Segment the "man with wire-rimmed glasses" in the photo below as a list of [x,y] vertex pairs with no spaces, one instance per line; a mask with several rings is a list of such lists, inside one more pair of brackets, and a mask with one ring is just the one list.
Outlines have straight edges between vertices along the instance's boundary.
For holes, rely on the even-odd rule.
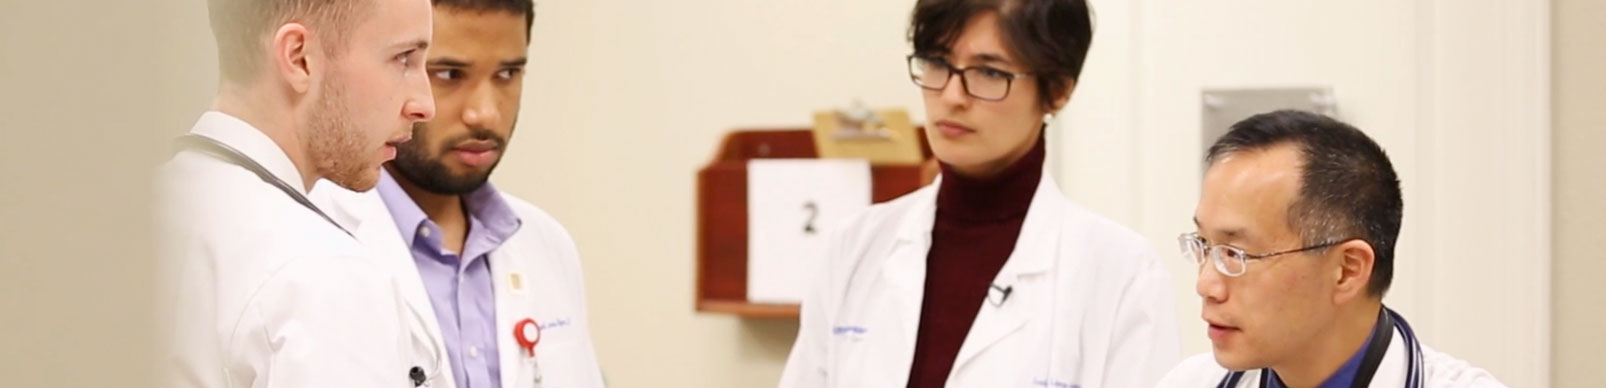
[[1255,116],[1238,123],[1209,149],[1201,197],[1193,217],[1198,230],[1178,237],[1183,257],[1198,265],[1196,291],[1202,299],[1202,318],[1207,324],[1213,352],[1188,358],[1161,381],[1160,387],[1504,387],[1487,372],[1420,344],[1403,316],[1383,306],[1382,297],[1391,284],[1395,245],[1401,225],[1403,204],[1399,181],[1383,149],[1356,128],[1316,113],[1279,111]]

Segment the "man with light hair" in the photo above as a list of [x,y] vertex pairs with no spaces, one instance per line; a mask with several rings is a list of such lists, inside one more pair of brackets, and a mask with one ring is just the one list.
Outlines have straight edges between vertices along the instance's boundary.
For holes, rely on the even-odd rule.
[[397,145],[409,139],[411,125],[432,118],[435,109],[423,61],[433,32],[429,0],[210,0],[207,5],[218,46],[221,80],[214,104],[178,142],[179,152],[158,170],[158,218],[161,222],[164,296],[171,357],[161,361],[172,373],[166,387],[394,387],[419,385],[441,369],[442,358],[417,336],[413,322],[423,319],[400,303],[393,277],[356,239],[305,197],[319,178],[359,192],[375,187],[380,164],[394,158]]

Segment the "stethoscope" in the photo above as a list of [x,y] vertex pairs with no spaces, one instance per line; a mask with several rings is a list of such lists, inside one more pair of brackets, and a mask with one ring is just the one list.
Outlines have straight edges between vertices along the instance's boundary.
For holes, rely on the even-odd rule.
[[445,362],[448,357],[446,349],[441,342],[427,335],[418,335],[418,333],[427,332],[428,320],[434,318],[425,316],[423,312],[409,306],[403,307],[413,319],[414,329],[409,331],[413,334],[409,337],[414,341],[415,345],[420,342],[427,343],[429,350],[431,367],[427,371],[424,367],[416,365],[409,368],[408,373],[408,378],[413,387],[426,387],[433,381],[441,376]]
[[[535,362],[535,347],[539,344],[541,337],[541,330],[539,325],[533,318],[527,318],[518,322],[514,326],[514,337],[527,361],[536,367],[534,381],[537,386],[541,385],[543,376]],[[427,373],[424,368],[419,366],[413,366],[407,374],[414,387],[423,387],[440,376],[442,362],[447,356],[446,351],[439,343],[430,338],[423,339],[431,345],[434,364],[433,371]],[[408,308],[417,324],[426,324],[425,317],[416,309]],[[418,335],[412,338],[417,339]]]
[[[346,234],[354,236],[315,205],[304,195],[284,181],[279,179],[261,165],[236,149],[214,139],[195,134],[178,137],[175,142],[181,150],[193,151],[248,170],[265,182],[278,189],[299,204],[312,211]],[[411,335],[414,342],[425,342],[430,350],[431,367],[427,369],[415,364],[407,370],[407,376],[413,387],[424,387],[441,376],[448,354],[442,343],[426,335]],[[527,318],[515,324],[514,335],[528,362],[535,366],[534,382],[541,385],[543,375],[536,364],[535,349],[541,338],[541,326],[533,319]],[[417,328],[427,328],[429,318],[422,312],[410,307],[404,307],[412,317]],[[229,387],[233,387],[232,373],[225,367],[224,372]],[[424,330],[409,330],[415,334]]]
[[[1351,387],[1367,387],[1380,364],[1393,337],[1394,329],[1398,329],[1405,342],[1407,349],[1407,374],[1405,384],[1406,388],[1420,388],[1424,377],[1421,346],[1409,325],[1397,312],[1385,307],[1381,311],[1366,353],[1363,357],[1361,366]],[[1236,387],[1244,377],[1245,371],[1231,371],[1218,383],[1217,388],[1229,388]],[[1272,372],[1268,369],[1260,369],[1260,388],[1266,388]]]
[[[232,147],[212,138],[196,134],[188,134],[175,139],[175,144],[180,152],[185,151],[195,152],[250,171],[264,182],[279,190],[299,204],[315,213],[349,236],[355,236],[336,222],[310,201],[305,195],[274,175],[259,163]],[[222,369],[226,387],[234,388],[232,372],[227,366]],[[237,335],[238,325],[231,331],[229,343],[233,343],[233,336]]]
[[[274,175],[261,165],[233,147],[206,136],[192,134],[178,137],[175,141],[180,150],[196,152],[245,169],[252,172],[265,182],[279,190],[299,204],[315,213],[348,235],[355,236],[336,222],[296,189]],[[411,339],[427,343],[431,351],[432,367],[427,370],[421,366],[411,366],[407,372],[413,387],[423,387],[442,374],[444,360],[447,360],[446,350],[440,342],[426,336],[411,335]],[[426,319],[431,319],[418,310],[408,307],[402,307],[408,310],[418,328],[428,327]],[[224,372],[228,386],[233,387],[232,373],[225,367]],[[415,334],[423,330],[409,330]]]
[[299,204],[312,211],[348,235],[355,236],[336,222],[315,205],[302,193],[274,175],[261,165],[234,148],[228,145],[211,138],[196,134],[189,134],[177,138],[175,142],[181,151],[193,151],[248,170],[257,175],[260,179],[281,191]]

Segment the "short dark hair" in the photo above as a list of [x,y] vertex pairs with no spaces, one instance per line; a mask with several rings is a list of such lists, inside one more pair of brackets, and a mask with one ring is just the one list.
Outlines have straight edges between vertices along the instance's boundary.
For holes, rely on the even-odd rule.
[[1326,116],[1303,111],[1282,110],[1253,116],[1237,123],[1210,147],[1206,160],[1209,165],[1226,156],[1245,151],[1265,149],[1291,143],[1299,148],[1303,163],[1299,193],[1288,209],[1287,225],[1299,232],[1304,243],[1310,245],[1327,243],[1337,239],[1360,238],[1372,245],[1376,256],[1367,290],[1372,295],[1380,297],[1388,290],[1392,280],[1395,247],[1402,221],[1403,203],[1399,180],[1385,151],[1366,134],[1352,126]]
[[534,14],[534,0],[432,0],[432,4],[436,7],[445,7],[457,10],[482,12],[493,11],[501,11],[525,16],[526,22],[526,42],[530,40]]
[[208,0],[209,19],[218,49],[220,72],[225,79],[240,82],[250,81],[264,66],[263,52],[273,33],[282,25],[292,22],[299,22],[319,31],[322,36],[329,37],[324,52],[337,56],[349,40],[350,32],[361,18],[371,9],[373,0]]
[[919,0],[914,9],[908,34],[916,55],[932,55],[949,52],[965,26],[974,16],[989,12],[995,13],[1007,47],[1015,53],[1036,79],[1041,102],[1045,110],[1054,108],[1054,98],[1068,94],[1072,82],[1077,80],[1083,67],[1093,33],[1090,11],[1084,0]]

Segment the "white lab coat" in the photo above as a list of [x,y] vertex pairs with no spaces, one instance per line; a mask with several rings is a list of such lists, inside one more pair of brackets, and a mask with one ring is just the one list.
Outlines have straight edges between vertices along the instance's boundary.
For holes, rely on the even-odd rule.
[[[428,357],[409,341],[414,337],[404,327],[409,313],[403,309],[393,276],[357,240],[246,169],[197,152],[180,152],[159,169],[156,188],[161,252],[161,307],[171,322],[161,322],[165,331],[164,386],[204,388],[412,387],[406,371]],[[300,191],[303,183],[297,169],[275,143],[245,122],[217,111],[204,114],[190,131],[230,145]]]
[[[947,387],[1127,388],[1151,386],[1179,356],[1172,284],[1165,269],[1142,237],[1067,200],[1050,177],[1045,174],[1033,197],[1014,250],[994,280],[994,285],[1013,288],[1003,303],[983,302],[949,376]],[[780,388],[902,387],[906,384],[915,347],[934,214],[937,183],[893,201],[874,206],[847,223],[830,240],[823,277],[803,302],[799,333],[781,380]]]
[[[1422,345],[1423,373],[1422,388],[1505,388],[1506,386],[1484,370],[1474,367],[1463,361]],[[1161,388],[1215,388],[1229,372],[1216,362],[1212,353],[1204,353],[1188,358],[1167,374],[1156,387]],[[1396,329],[1395,333],[1369,387],[1394,388],[1405,387],[1407,368],[1407,349],[1402,331]],[[1237,387],[1259,387],[1261,375],[1260,369],[1245,372]]]
[[[604,383],[590,336],[583,278],[578,252],[570,235],[552,216],[532,204],[502,192],[502,197],[522,222],[520,228],[489,255],[495,301],[501,388],[602,388]],[[430,316],[424,323],[424,329],[439,348],[444,349],[445,343],[411,250],[399,233],[394,219],[376,190],[358,194],[321,181],[314,190],[313,201],[330,210],[331,217],[349,228],[368,246],[384,259],[386,266],[400,275],[405,304]],[[523,351],[515,337],[515,324],[527,318],[534,319],[542,329],[533,359]],[[439,377],[431,380],[431,388],[456,388],[450,366],[443,366]]]

